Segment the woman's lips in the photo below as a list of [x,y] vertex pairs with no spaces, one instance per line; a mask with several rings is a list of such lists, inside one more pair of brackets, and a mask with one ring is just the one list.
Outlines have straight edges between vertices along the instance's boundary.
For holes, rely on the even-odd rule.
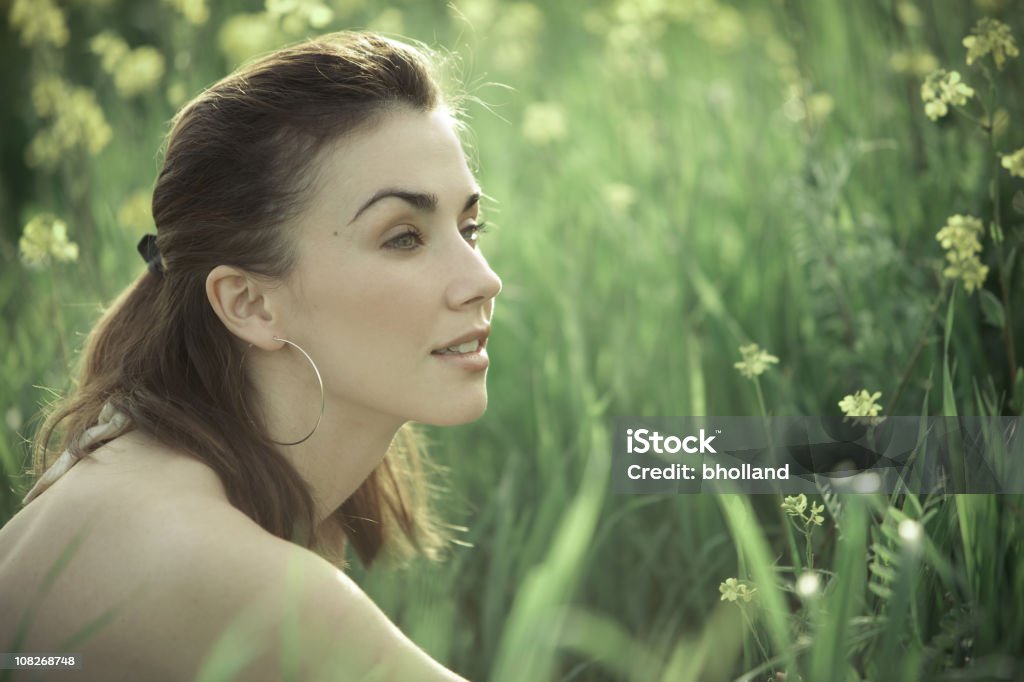
[[473,351],[464,353],[440,353],[435,351],[430,354],[436,358],[451,365],[473,371],[480,371],[486,369],[489,364],[489,358],[483,344]]

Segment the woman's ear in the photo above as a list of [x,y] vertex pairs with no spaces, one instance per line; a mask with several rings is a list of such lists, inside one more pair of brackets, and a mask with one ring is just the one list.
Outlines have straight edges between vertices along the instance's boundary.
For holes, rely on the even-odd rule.
[[266,286],[250,274],[239,268],[226,265],[217,265],[208,275],[206,281],[206,291],[208,299],[214,311],[228,330],[243,341],[268,350],[276,349],[280,344],[271,338],[276,334],[274,327],[277,322],[268,307],[266,297]]

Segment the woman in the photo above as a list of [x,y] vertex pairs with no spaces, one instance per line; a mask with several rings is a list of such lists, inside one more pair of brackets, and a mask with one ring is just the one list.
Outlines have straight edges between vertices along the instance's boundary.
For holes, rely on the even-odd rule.
[[[396,542],[434,557],[444,540],[425,503],[422,470],[410,421],[449,426],[475,420],[486,410],[487,335],[500,282],[477,247],[480,190],[465,161],[454,104],[444,100],[425,52],[369,33],[340,33],[279,51],[224,79],[190,102],[174,121],[152,202],[157,234],[138,245],[149,266],[102,318],[87,342],[82,375],[74,393],[48,417],[36,449],[36,469],[66,450],[26,498],[27,506],[0,531],[0,650],[25,653],[76,652],[82,659],[75,679],[191,680],[222,665],[244,680],[311,679],[458,680],[399,632],[340,569],[346,538],[366,565]],[[46,447],[57,425],[63,433],[59,447]]]

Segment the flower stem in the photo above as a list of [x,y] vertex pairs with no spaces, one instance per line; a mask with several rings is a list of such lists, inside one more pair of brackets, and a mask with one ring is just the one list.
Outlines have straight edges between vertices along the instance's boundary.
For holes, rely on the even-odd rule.
[[946,284],[944,280],[938,294],[930,306],[928,318],[924,324],[907,366],[902,373],[899,383],[887,408],[883,410],[883,416],[889,416],[897,404],[928,338],[928,334],[934,321],[936,314],[945,298],[946,294]]
[[753,379],[762,418],[762,423],[772,463],[776,461],[776,454],[774,446],[774,441],[769,424],[765,401],[758,376],[754,376]]
[[980,127],[984,130],[989,129],[991,126],[987,124],[981,119],[970,114],[965,111],[960,107],[954,105],[953,110]]
[[756,392],[761,413],[762,417],[767,418],[767,412],[762,390],[760,386],[759,378],[756,375],[753,379],[755,386]]
[[756,643],[765,661],[769,660],[769,656],[766,649],[760,639],[755,628],[753,623],[742,604],[738,603],[741,611],[746,621]]
[[811,538],[812,536],[812,531],[809,526],[805,526],[804,533],[805,536],[806,570],[813,570],[813,555]]
[[1002,243],[1002,231],[1000,209],[1000,186],[999,179],[1000,158],[996,147],[995,134],[995,119],[997,114],[998,92],[993,80],[989,77],[991,102],[989,120],[989,124],[986,128],[993,161],[992,179],[993,221],[995,228],[993,238],[997,254],[997,263],[1004,315],[1003,337],[1006,350],[1009,374],[1009,389],[1012,393],[1017,371],[1017,365],[1013,332],[1012,310],[1010,298],[1010,286],[1007,275],[1009,265],[1006,261]]

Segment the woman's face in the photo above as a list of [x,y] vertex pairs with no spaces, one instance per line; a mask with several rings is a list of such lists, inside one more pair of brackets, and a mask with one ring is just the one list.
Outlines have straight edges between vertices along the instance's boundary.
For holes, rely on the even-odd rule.
[[417,422],[441,425],[464,423],[479,417],[486,410],[486,349],[461,357],[434,354],[455,339],[489,328],[501,281],[487,262],[476,240],[475,225],[480,221],[478,196],[480,189],[468,167],[450,115],[440,110],[430,113],[402,110],[387,114],[382,123],[342,140],[323,155],[314,198],[299,222],[299,253],[295,270],[276,295],[285,333],[308,352],[321,370],[330,405],[356,418],[383,414]]

